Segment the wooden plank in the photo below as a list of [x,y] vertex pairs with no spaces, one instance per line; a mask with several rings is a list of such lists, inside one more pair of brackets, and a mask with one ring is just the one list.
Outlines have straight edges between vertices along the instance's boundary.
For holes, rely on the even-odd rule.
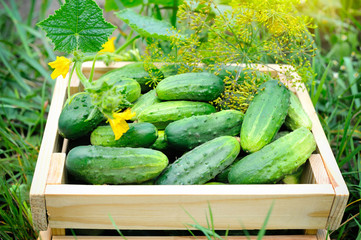
[[155,185],[151,186],[135,185],[112,186],[108,185],[69,185],[48,185],[46,191],[46,199],[50,226],[57,228],[76,228],[115,229],[108,216],[112,216],[119,229],[185,229],[185,223],[192,223],[192,219],[187,215],[186,210],[202,225],[206,225],[206,214],[210,204],[215,222],[216,229],[260,229],[270,207],[274,203],[272,214],[267,225],[268,229],[321,229],[325,227],[333,199],[334,192],[330,184],[268,185],[207,185],[165,186]]
[[330,237],[328,233],[327,234],[327,230],[321,229],[319,230],[318,230],[316,235],[317,239],[318,240],[330,240]]
[[66,154],[64,153],[53,153],[51,158],[51,162],[48,176],[47,183],[48,184],[60,184],[65,183],[65,162]]
[[346,207],[349,194],[346,184],[343,178],[332,151],[317,115],[308,92],[305,90],[300,90],[303,88],[297,90],[297,95],[299,98],[304,109],[311,119],[313,125],[312,130],[319,152],[327,173],[330,182],[334,189],[335,193],[335,197],[333,205],[331,210],[329,219],[327,229],[334,230],[338,228],[340,224]]
[[303,175],[301,181],[302,183],[319,184],[330,184],[330,182],[322,160],[320,154],[312,154],[310,157],[308,162],[305,167]]
[[38,239],[36,240],[52,240],[52,235],[51,230],[48,226],[48,229],[45,231],[40,231],[38,237]]
[[68,75],[64,80],[61,76],[57,78],[51,103],[48,117],[42,140],[42,143],[39,152],[38,158],[30,191],[30,202],[34,228],[41,231],[47,231],[47,219],[45,199],[44,195],[46,183],[50,165],[51,156],[54,151],[58,151],[58,142],[59,136],[57,132],[58,120],[65,98],[65,93],[68,81]]
[[[66,154],[64,153],[53,153],[52,155],[49,173],[47,181],[47,185],[57,184],[61,184],[65,183],[65,164]],[[51,230],[51,234],[54,235],[65,236],[65,229],[63,228],[52,228]]]
[[[126,239],[131,240],[196,240],[194,239],[203,240],[207,240],[206,236],[196,236],[196,238],[192,236],[156,236],[152,237],[142,236],[127,236]],[[315,235],[285,235],[287,236],[279,235],[273,236],[265,236],[261,239],[266,240],[318,240]],[[77,236],[76,238],[80,240],[98,240],[102,239],[107,240],[120,240],[120,239],[124,240],[124,238],[120,236]],[[232,240],[254,240],[258,239],[257,236],[228,236],[223,239]],[[55,236],[54,235],[53,240],[72,240],[75,238],[72,236],[65,236],[61,237]]]

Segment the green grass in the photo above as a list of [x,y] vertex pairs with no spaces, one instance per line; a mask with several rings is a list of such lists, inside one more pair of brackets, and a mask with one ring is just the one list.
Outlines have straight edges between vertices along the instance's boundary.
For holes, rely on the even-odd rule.
[[50,72],[47,65],[48,60],[56,57],[44,35],[34,25],[35,20],[39,19],[39,15],[44,15],[44,12],[34,11],[35,0],[30,1],[30,8],[23,19],[14,0],[6,1],[0,0],[0,27],[1,31],[0,40],[0,115],[1,119],[0,124],[0,190],[1,194],[0,203],[0,239],[36,239],[37,232],[33,230],[29,202],[29,191],[44,128],[50,95],[54,82],[50,77]]

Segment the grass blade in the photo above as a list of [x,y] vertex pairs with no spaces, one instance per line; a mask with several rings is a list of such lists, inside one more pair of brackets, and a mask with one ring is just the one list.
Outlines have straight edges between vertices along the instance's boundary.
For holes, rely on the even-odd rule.
[[321,93],[322,89],[323,86],[326,80],[327,76],[327,74],[332,64],[330,61],[322,76],[316,92],[311,98],[312,98],[312,102],[314,106],[316,106],[316,102],[317,103]]
[[[347,77],[351,91],[351,95],[355,95],[359,93],[358,90],[356,82],[357,82],[355,76],[354,76],[356,72],[355,71],[352,65],[352,62],[350,58],[349,57],[345,57],[344,59],[344,63],[346,67]],[[360,99],[355,99],[355,104],[356,108],[359,108],[361,104],[361,103]]]
[[274,201],[273,201],[265,219],[261,229],[260,230],[257,236],[257,240],[262,240],[262,239],[264,236],[266,232],[266,227],[272,212],[274,204]]

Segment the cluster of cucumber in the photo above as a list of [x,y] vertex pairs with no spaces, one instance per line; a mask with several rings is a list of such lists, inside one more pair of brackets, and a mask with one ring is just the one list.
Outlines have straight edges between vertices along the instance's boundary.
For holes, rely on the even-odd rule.
[[[270,80],[263,83],[245,114],[236,110],[226,110],[218,111],[208,102],[217,99],[224,90],[224,84],[221,78],[208,72],[179,74],[163,74],[167,76],[153,90],[143,87],[145,75],[143,66],[138,63],[128,65],[104,75],[113,78],[133,78],[139,85],[139,89],[143,94],[133,104],[131,111],[137,113],[129,124],[129,129],[120,139],[115,140],[111,127],[104,123],[103,117],[93,110],[88,96],[84,94],[75,97],[73,101],[63,109],[59,122],[59,132],[66,138],[75,139],[85,135],[90,135],[90,145],[72,147],[67,156],[66,167],[68,173],[76,179],[93,184],[203,184],[214,182],[237,184],[275,183],[295,172],[299,175],[301,167],[317,147],[311,132],[311,122],[296,96],[277,80]],[[289,132],[280,134],[281,127],[287,128]],[[142,69],[137,72],[137,67]]]

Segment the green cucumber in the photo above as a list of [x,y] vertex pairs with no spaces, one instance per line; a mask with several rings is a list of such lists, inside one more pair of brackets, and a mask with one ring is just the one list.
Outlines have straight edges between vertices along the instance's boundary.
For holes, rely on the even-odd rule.
[[218,112],[207,115],[195,116],[178,120],[169,124],[165,129],[165,133],[166,139],[169,145],[174,148],[186,150],[189,150],[197,146],[214,138],[221,136],[235,136],[240,134],[242,119],[243,121],[243,113],[239,111],[235,110],[224,110],[219,112]]
[[156,90],[158,98],[162,100],[183,100],[206,101],[210,101],[214,100],[219,97],[224,90],[224,84],[222,79],[211,73],[206,72],[196,73],[188,73],[180,74],[168,77],[163,80],[157,85]]
[[168,148],[168,143],[165,138],[164,130],[159,130],[158,133],[158,137],[154,143],[150,146],[150,148],[158,150],[164,150]]
[[247,184],[270,183],[274,183],[293,172],[303,164],[304,164],[316,148],[316,144],[312,133],[306,127],[302,127],[286,135],[267,145],[260,150],[247,156],[232,166],[228,176],[229,183],[234,184]]
[[166,185],[170,185],[174,184],[178,185],[197,184],[203,184],[213,179],[218,174],[235,160],[240,151],[240,145],[236,138],[229,136],[221,136],[205,143],[184,154],[173,163],[169,165],[157,179],[155,184]]
[[182,67],[178,64],[166,64],[162,65],[159,69],[163,74],[164,78],[171,77],[169,76],[177,75],[179,70]]
[[69,174],[78,180],[93,184],[122,184],[141,183],[152,179],[158,176],[168,164],[168,157],[159,151],[145,148],[121,148],[97,146],[93,146],[78,146],[69,151],[66,161],[66,168]]
[[115,87],[116,94],[124,97],[127,101],[131,103],[135,101],[140,97],[141,93],[141,87],[137,81],[133,79],[121,76],[114,74],[104,74],[97,80],[92,83],[93,87],[91,88],[96,89],[103,90],[104,85],[105,86],[111,86]]
[[161,102],[157,96],[156,97],[156,93],[155,89],[153,89],[139,97],[137,101],[134,104],[131,109],[131,112],[137,114],[131,120],[136,121],[139,115],[144,109],[153,104]]
[[261,85],[259,91],[250,104],[245,114],[240,135],[241,145],[244,151],[249,152],[255,152],[259,150],[267,144],[271,142],[285,120],[289,106],[290,100],[289,101],[290,95],[289,90],[282,84],[275,80],[269,80]]
[[312,127],[312,123],[309,117],[303,108],[300,101],[296,95],[292,92],[290,92],[290,104],[287,116],[285,120],[285,126],[291,130],[297,130],[295,129],[302,127],[307,127],[310,131]]
[[152,88],[149,83],[152,79],[152,77],[156,77],[158,79],[163,79],[163,75],[161,71],[153,65],[145,64],[142,62],[134,62],[136,63],[131,63],[117,69],[110,71],[103,75],[104,76],[118,76],[130,78],[135,80],[140,84],[141,88],[141,92],[144,93],[152,89]]
[[92,145],[106,146],[113,147],[148,147],[152,145],[156,141],[157,137],[157,129],[153,124],[144,122],[145,123],[130,123],[128,131],[123,134],[118,140],[116,140],[112,129],[110,125],[103,126],[99,126],[91,133],[90,140]]
[[171,122],[188,117],[199,115],[203,115],[212,113],[217,111],[211,104],[202,102],[182,101],[165,101],[167,102],[156,103],[148,107],[142,111],[138,117],[138,122],[149,122],[155,125],[159,129],[163,129]]
[[59,117],[58,128],[59,134],[63,137],[69,139],[76,139],[86,135],[98,126],[104,119],[103,115],[91,102],[91,98],[89,94],[85,93],[75,95],[70,103],[69,103],[63,108]]
[[282,183],[287,184],[299,184],[301,182],[301,178],[304,168],[305,163],[303,165],[299,167],[296,171],[290,174],[285,176],[282,180]]

